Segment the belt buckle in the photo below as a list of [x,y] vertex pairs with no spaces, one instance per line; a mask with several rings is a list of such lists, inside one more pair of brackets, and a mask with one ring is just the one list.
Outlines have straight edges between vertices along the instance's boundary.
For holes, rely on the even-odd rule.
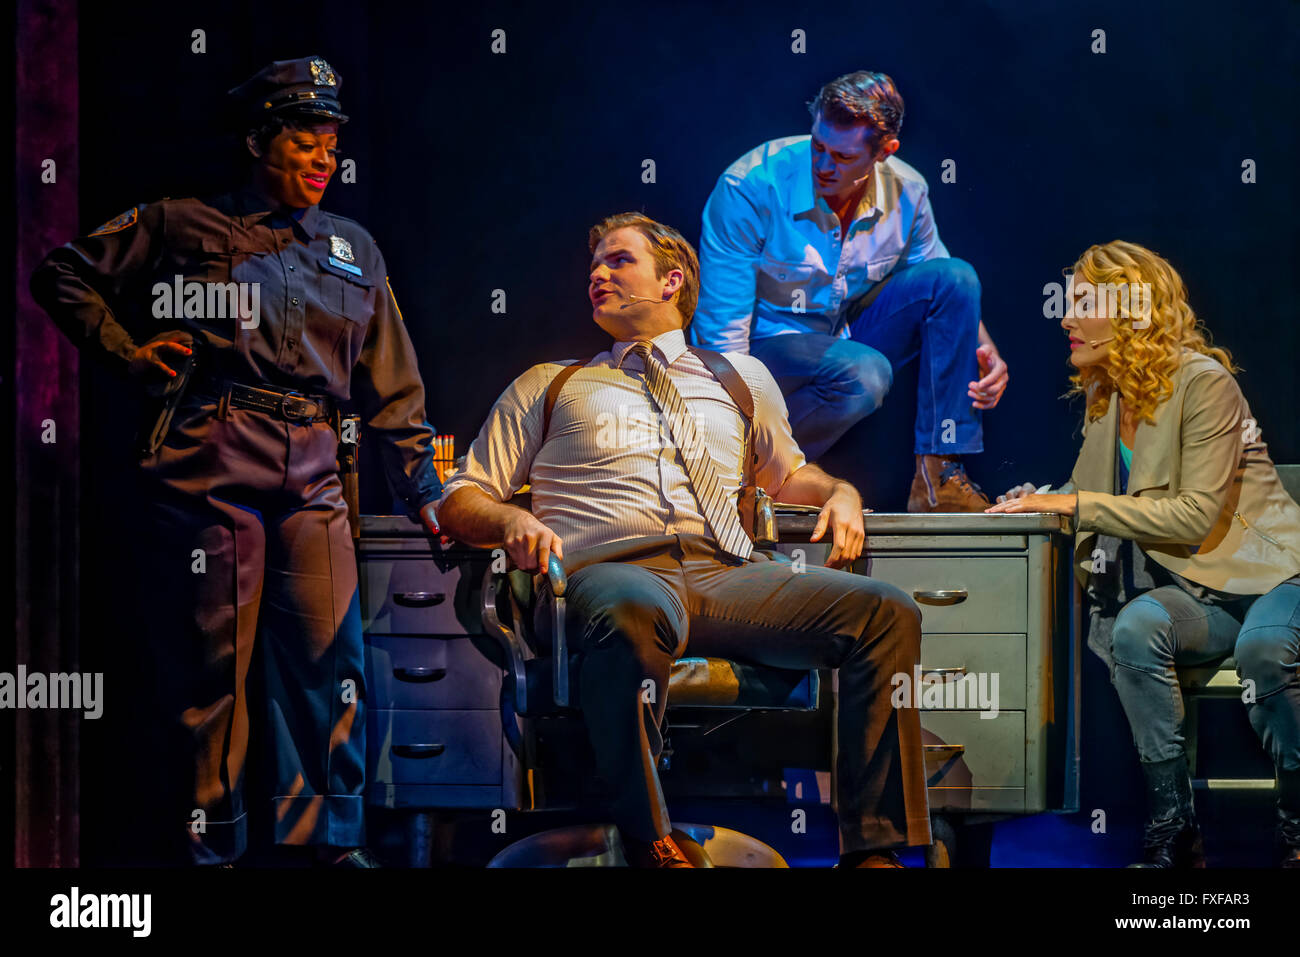
[[281,401],[281,413],[287,421],[308,421],[315,418],[319,411],[319,404],[313,400],[308,399],[298,392],[292,391],[283,394]]

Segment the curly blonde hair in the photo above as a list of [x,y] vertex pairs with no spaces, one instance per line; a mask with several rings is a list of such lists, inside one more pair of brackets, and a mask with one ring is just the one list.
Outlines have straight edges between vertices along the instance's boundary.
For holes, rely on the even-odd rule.
[[1087,366],[1070,377],[1072,387],[1067,395],[1083,394],[1087,400],[1087,419],[1094,422],[1106,413],[1112,392],[1118,390],[1126,405],[1140,420],[1153,421],[1156,408],[1173,393],[1173,372],[1179,367],[1184,347],[1212,357],[1234,374],[1239,371],[1227,350],[1213,345],[1208,330],[1196,317],[1187,300],[1187,290],[1180,275],[1165,258],[1137,244],[1116,240],[1087,248],[1072,268],[1095,288],[1143,288],[1141,322],[1127,303],[1111,310],[1110,325],[1114,338],[1109,344],[1109,363]]

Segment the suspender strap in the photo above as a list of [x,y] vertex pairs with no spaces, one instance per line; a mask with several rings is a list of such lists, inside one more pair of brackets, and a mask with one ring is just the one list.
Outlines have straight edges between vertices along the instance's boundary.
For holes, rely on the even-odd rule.
[[[755,405],[752,393],[748,385],[732,363],[722,353],[688,345],[689,350],[699,358],[719,381],[745,418],[747,428],[745,472],[745,484],[753,484],[757,454],[749,440],[755,413]],[[549,384],[544,398],[542,436],[544,441],[549,432],[549,427],[554,407],[565,384],[570,377],[590,362],[589,358],[564,367]]]
[[748,385],[732,363],[722,353],[693,346],[688,346],[689,351],[695,354],[721,383],[746,420],[746,432],[744,472],[744,485],[754,485],[755,468],[757,463],[757,452],[751,440],[755,411],[755,405],[752,393]]
[[743,378],[728,359],[721,353],[688,345],[689,350],[699,357],[719,381],[745,417],[752,421],[755,414],[755,406],[751,391]]
[[592,360],[588,358],[564,367],[549,384],[544,400],[542,437],[543,443],[548,433],[553,410],[562,389],[567,380],[580,369],[586,366]]

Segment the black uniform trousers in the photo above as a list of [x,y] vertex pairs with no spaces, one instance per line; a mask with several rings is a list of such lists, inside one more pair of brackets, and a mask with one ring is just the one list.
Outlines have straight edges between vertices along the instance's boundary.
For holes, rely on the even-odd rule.
[[[582,657],[578,696],[600,775],[614,788],[613,816],[622,831],[635,840],[658,840],[671,830],[656,769],[671,664],[684,655],[731,658],[786,669],[839,668],[837,799],[842,851],[930,844],[928,805],[918,709],[891,706],[891,676],[911,673],[920,660],[920,611],[906,594],[890,584],[817,565],[800,570],[790,562],[758,552],[742,564],[699,535],[670,535],[626,540],[572,554],[564,562],[568,574],[566,638]],[[548,644],[552,609],[548,599],[537,604],[534,620],[537,634]]]
[[[329,422],[288,422],[262,412],[228,407],[214,397],[186,397],[163,447],[141,463],[149,564],[142,577],[149,581],[146,638],[155,670],[149,707],[159,724],[160,759],[173,779],[163,802],[182,859],[212,864],[237,858],[248,846],[250,812],[263,815],[276,843],[354,846],[364,843],[364,700],[363,643],[354,551],[337,466],[338,439]],[[264,793],[245,794],[251,753],[261,757],[252,780],[262,782]]]

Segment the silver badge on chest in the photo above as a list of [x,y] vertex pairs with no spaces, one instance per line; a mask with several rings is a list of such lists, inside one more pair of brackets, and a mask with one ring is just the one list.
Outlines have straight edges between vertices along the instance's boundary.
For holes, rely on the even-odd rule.
[[330,242],[331,255],[341,261],[351,263],[355,262],[355,258],[352,247],[348,241],[342,237],[335,235],[330,235]]

